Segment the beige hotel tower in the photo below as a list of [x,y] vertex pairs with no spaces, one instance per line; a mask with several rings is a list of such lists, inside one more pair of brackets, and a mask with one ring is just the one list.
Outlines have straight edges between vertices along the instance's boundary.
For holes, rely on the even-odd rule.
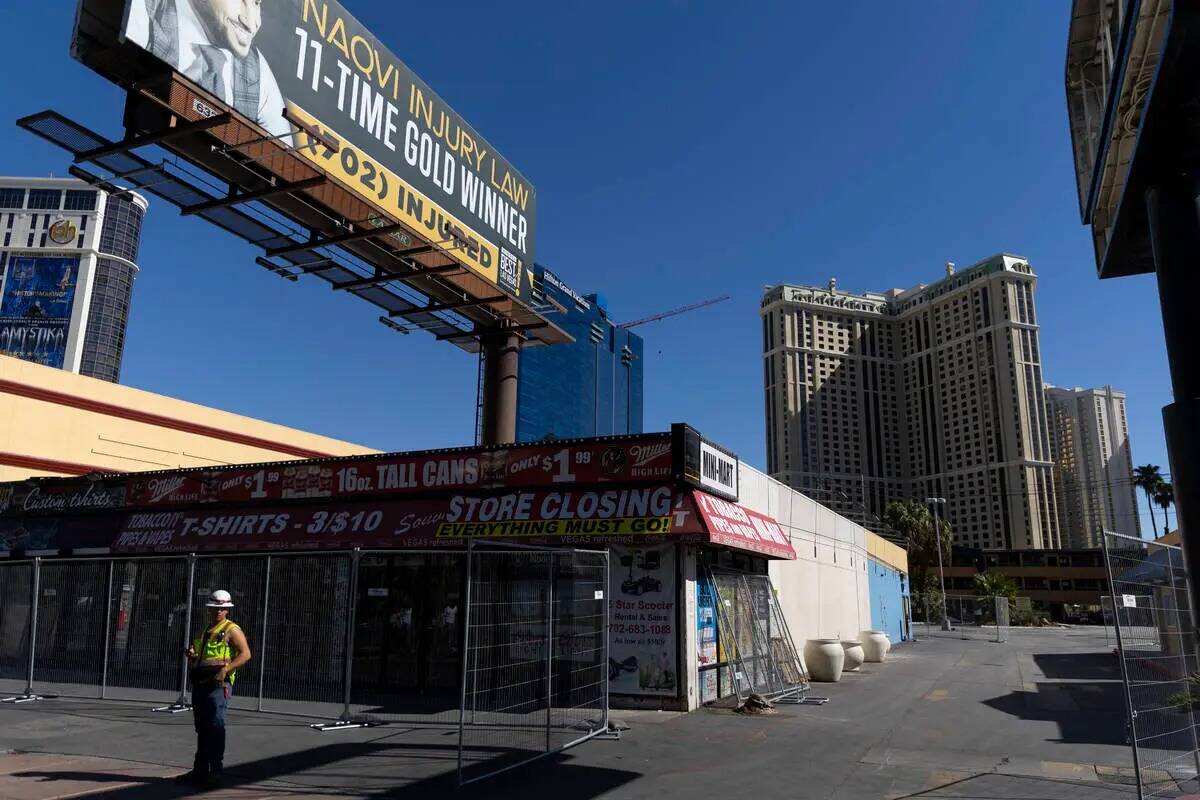
[[958,271],[949,263],[940,282],[861,295],[840,290],[832,279],[826,287],[780,285],[768,288],[761,305],[769,473],[851,519],[865,519],[869,528],[892,499],[946,497],[944,509],[959,545],[989,549],[1062,547],[1054,495],[1052,454],[1034,300],[1036,277],[1026,258],[1002,253]]

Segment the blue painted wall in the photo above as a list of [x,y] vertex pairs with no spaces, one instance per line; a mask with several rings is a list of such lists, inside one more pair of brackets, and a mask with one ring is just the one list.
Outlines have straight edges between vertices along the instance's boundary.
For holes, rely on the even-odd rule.
[[868,559],[869,589],[872,628],[886,632],[893,643],[908,639],[905,621],[905,599],[909,594],[907,576],[900,571],[872,559]]

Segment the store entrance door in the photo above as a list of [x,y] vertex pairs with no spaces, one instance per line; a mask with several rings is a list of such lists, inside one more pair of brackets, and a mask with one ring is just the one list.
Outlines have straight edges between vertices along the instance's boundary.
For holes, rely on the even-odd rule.
[[353,666],[352,703],[369,707],[367,713],[389,715],[457,713],[460,687],[462,626],[461,600],[465,577],[465,559],[458,553],[365,554],[360,561]]

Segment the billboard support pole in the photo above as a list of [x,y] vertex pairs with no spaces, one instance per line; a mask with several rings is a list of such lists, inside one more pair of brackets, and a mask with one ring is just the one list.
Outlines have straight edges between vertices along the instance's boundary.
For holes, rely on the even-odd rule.
[[[1194,266],[1195,255],[1200,249],[1200,216],[1196,204],[1200,199],[1200,173],[1166,177],[1146,192],[1146,206],[1155,265],[1174,402],[1164,407],[1163,414],[1179,529],[1182,533],[1182,547],[1186,564],[1200,568],[1200,346],[1193,327],[1194,311],[1189,302],[1200,290],[1200,273]],[[1200,614],[1200,581],[1191,581],[1189,586],[1193,629]]]
[[482,333],[480,340],[484,355],[482,427],[481,444],[485,446],[512,443],[516,441],[517,392],[519,369],[520,337],[516,332],[505,330]]

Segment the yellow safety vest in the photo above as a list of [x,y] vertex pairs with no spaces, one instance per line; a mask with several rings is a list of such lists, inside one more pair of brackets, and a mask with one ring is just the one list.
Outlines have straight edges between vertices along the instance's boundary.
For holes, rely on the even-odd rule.
[[[226,619],[207,630],[203,636],[194,640],[194,647],[198,657],[197,666],[223,666],[229,664],[233,658],[233,653],[228,641],[228,634],[234,629],[241,629],[230,620]],[[236,671],[228,673],[227,679],[230,684],[234,683]]]

